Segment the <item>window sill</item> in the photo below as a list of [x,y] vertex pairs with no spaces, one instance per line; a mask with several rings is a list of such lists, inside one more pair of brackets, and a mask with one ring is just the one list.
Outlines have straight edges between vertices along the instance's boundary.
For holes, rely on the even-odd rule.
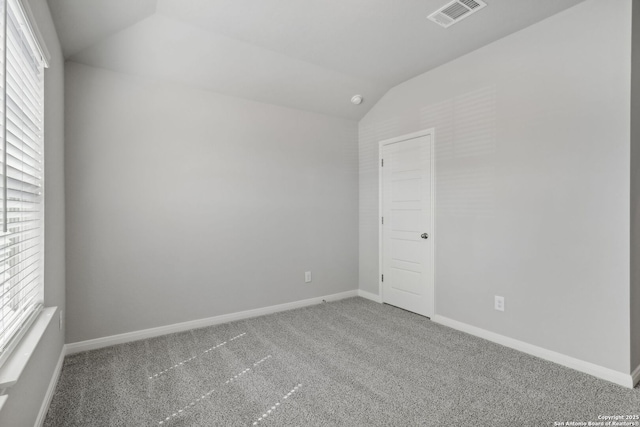
[[7,389],[15,385],[18,381],[31,356],[34,352],[39,342],[53,318],[53,316],[58,307],[47,307],[42,310],[27,332],[22,338],[9,357],[0,368],[0,407],[3,402],[2,395],[6,394]]

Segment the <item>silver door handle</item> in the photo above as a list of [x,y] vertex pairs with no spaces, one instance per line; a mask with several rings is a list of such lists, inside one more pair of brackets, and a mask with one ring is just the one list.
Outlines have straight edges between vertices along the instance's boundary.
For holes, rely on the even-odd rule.
[[429,235],[427,233],[423,233],[421,236],[422,239],[428,239]]

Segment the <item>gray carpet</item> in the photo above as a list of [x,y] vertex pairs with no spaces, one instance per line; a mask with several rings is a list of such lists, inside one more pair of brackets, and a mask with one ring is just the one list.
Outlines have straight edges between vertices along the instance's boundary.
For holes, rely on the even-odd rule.
[[65,359],[62,373],[44,426],[446,426],[545,426],[568,421],[598,421],[598,415],[640,414],[640,388],[630,390],[433,323],[427,319],[393,307],[374,303],[360,297],[116,346],[69,356]]

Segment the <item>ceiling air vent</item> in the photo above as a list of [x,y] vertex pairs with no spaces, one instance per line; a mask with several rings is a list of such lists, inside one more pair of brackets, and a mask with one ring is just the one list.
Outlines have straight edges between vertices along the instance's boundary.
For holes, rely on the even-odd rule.
[[485,2],[478,0],[454,0],[428,16],[428,19],[433,21],[445,28],[446,28],[478,11],[486,6]]

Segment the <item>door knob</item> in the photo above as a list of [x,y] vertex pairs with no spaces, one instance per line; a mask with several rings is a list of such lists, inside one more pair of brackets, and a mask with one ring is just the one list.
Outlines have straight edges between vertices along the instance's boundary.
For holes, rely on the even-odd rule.
[[423,233],[421,236],[422,239],[428,239],[428,237],[429,237],[427,233]]

